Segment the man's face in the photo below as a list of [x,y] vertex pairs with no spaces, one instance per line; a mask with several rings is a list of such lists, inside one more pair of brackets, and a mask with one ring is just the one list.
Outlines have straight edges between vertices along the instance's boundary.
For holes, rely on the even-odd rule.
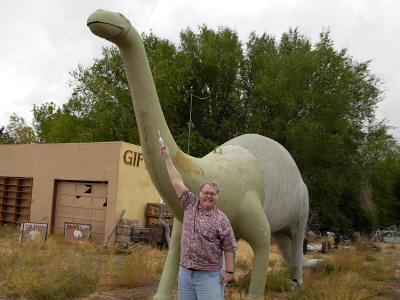
[[204,185],[201,192],[200,193],[200,205],[203,211],[209,211],[215,207],[218,196],[216,188],[212,185],[207,184],[205,185]]

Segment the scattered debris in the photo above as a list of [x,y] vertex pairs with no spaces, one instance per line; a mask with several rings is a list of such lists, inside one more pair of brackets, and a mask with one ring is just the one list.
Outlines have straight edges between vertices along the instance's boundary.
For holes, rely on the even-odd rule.
[[307,240],[311,242],[317,239],[318,236],[314,232],[310,230],[310,231],[307,232],[306,235]]
[[133,249],[142,244],[144,243],[142,242],[138,242],[140,243],[128,244],[129,243],[124,244],[120,243],[115,245],[115,251],[119,252],[120,253],[130,254],[133,250]]
[[343,239],[344,238],[340,235],[335,235],[334,238],[334,247],[335,249],[339,248],[339,245]]
[[125,214],[126,210],[124,208],[121,213],[115,222],[110,232],[105,239],[104,244],[105,247],[108,243],[116,228],[121,221],[124,214]]
[[333,248],[337,248],[336,243],[335,246],[332,246],[332,242],[331,241],[327,239],[322,241],[322,244],[318,244],[314,243],[310,244],[306,244],[306,247],[307,251],[321,251],[322,253],[326,253],[330,251]]
[[351,235],[351,241],[354,242],[360,242],[361,240],[361,236],[360,232],[353,232]]
[[386,235],[383,239],[384,242],[387,243],[391,243],[400,244],[400,236],[387,236],[386,238]]
[[330,240],[324,240],[322,243],[321,247],[321,251],[322,253],[326,253],[330,251],[331,248],[331,244]]
[[372,233],[370,242],[377,242],[396,243],[400,243],[400,226],[399,226],[394,225],[382,230],[379,229]]
[[327,237],[334,238],[335,234],[335,233],[327,231],[326,234]]
[[157,246],[162,247],[166,246],[169,247],[170,240],[170,236],[173,225],[173,215],[172,213],[165,204],[155,203],[147,203],[146,212],[147,222],[149,229],[149,239],[151,244]]

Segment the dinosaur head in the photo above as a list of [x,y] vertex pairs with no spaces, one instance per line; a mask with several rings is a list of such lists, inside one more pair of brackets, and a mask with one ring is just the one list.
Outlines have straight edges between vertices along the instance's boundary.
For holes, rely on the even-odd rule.
[[98,36],[106,39],[114,43],[117,43],[120,37],[121,37],[128,31],[131,26],[129,20],[125,18],[122,14],[118,13],[111,12],[103,10],[98,10],[90,15],[87,21],[87,25],[92,32],[93,33]]

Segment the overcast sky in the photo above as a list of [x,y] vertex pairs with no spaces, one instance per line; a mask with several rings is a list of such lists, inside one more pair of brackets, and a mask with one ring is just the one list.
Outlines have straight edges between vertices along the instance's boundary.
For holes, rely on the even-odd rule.
[[198,26],[203,24],[216,29],[220,26],[227,26],[237,31],[242,42],[246,42],[251,32],[273,34],[278,38],[291,27],[310,38],[313,44],[317,42],[320,32],[329,28],[336,49],[348,48],[350,54],[358,61],[371,60],[370,70],[383,81],[384,99],[378,106],[377,115],[379,120],[386,119],[388,124],[397,128],[390,132],[400,140],[400,0],[264,0],[260,1],[212,0],[193,1],[189,0],[85,0],[1,0],[0,9],[0,126],[6,126],[13,111],[31,123],[33,106],[52,101],[60,105],[67,101],[71,93],[67,83],[73,78],[68,73],[79,65],[90,66],[95,58],[101,56],[101,47],[109,43],[93,35],[86,26],[87,17],[97,9],[101,8],[123,13],[138,31],[148,33],[152,30],[156,35],[178,43],[180,31],[189,27],[196,30]]

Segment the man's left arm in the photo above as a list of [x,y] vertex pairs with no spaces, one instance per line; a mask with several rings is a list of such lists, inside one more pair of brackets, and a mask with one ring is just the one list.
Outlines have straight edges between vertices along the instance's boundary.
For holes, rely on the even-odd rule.
[[234,268],[234,252],[228,251],[224,251],[225,260],[226,268],[225,272],[222,278],[221,279],[221,283],[227,283],[232,280],[233,276]]
[[234,257],[237,246],[233,231],[230,223],[227,217],[224,214],[222,219],[221,226],[221,244],[223,252],[224,252],[226,268],[224,275],[221,279],[221,283],[226,283],[233,279],[234,265]]

